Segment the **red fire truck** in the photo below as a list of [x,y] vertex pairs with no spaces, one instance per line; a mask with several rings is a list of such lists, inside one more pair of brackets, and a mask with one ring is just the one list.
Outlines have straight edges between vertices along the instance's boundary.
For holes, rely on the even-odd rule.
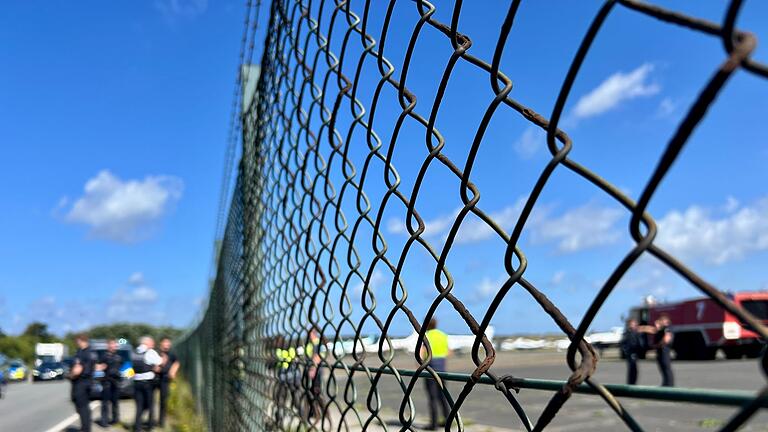
[[[633,308],[630,312],[630,317],[635,319],[642,325],[652,325],[657,318],[663,314],[669,315],[671,322],[670,328],[673,333],[673,347],[677,359],[702,360],[714,359],[718,349],[722,350],[727,358],[736,359],[745,356],[751,358],[759,357],[765,347],[766,341],[760,339],[758,335],[746,327],[733,315],[727,312],[712,300],[707,297],[671,303],[656,303],[648,300],[644,306]],[[768,326],[768,290],[759,292],[741,292],[727,295],[732,300]]]

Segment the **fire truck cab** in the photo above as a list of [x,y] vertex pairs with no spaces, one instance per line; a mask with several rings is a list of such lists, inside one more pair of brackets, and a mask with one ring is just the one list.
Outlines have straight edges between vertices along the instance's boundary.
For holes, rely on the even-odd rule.
[[[662,315],[669,315],[671,322],[670,329],[674,335],[673,343],[676,359],[699,360],[714,359],[718,350],[722,349],[728,359],[737,359],[742,357],[755,358],[759,357],[765,348],[766,341],[760,339],[759,335],[743,325],[736,317],[729,313],[708,297],[704,297],[678,302],[657,304],[648,300],[644,306],[633,308],[630,312],[630,318],[634,318],[642,325],[652,325]],[[741,292],[733,294],[727,294],[730,299],[768,326],[768,290],[759,292]]]

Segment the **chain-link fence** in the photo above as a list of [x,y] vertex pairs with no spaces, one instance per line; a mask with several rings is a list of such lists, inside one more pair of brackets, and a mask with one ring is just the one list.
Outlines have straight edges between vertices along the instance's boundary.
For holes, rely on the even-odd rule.
[[[512,80],[499,68],[521,1],[514,0],[497,14],[505,14],[492,55],[484,59],[471,54],[472,37],[461,32],[462,0],[441,7],[450,9],[450,21],[438,22],[435,5],[421,0],[401,1],[415,12],[407,44],[396,48],[403,59],[397,68],[389,59],[392,21],[397,1],[272,1],[256,95],[242,113],[242,154],[214,281],[204,316],[178,346],[184,369],[212,430],[414,430],[414,388],[428,376],[435,380],[451,406],[446,428],[462,430],[461,406],[478,385],[493,384],[510,408],[510,426],[542,431],[576,392],[596,393],[631,430],[643,430],[616,395],[741,405],[721,430],[735,430],[768,403],[768,387],[750,397],[604,385],[594,379],[599,357],[584,336],[609,295],[641,255],[651,255],[765,339],[768,328],[654,242],[658,228],[647,209],[663,178],[732,74],[739,69],[766,81],[768,67],[749,58],[757,42],[752,34],[735,29],[742,1],[731,1],[721,23],[714,23],[637,1],[605,1],[581,40],[548,118],[512,97]],[[603,24],[618,8],[721,41],[723,56],[666,145],[637,201],[569,155],[576,144],[560,126],[576,78]],[[528,262],[519,241],[536,203],[554,172],[565,169],[619,204],[631,217],[628,236],[634,245],[598,290],[579,322],[571,323],[552,300],[524,276]],[[480,189],[472,181],[473,167],[489,123],[504,109],[546,132],[546,147],[550,155],[510,231],[479,207]],[[564,358],[573,374],[566,380],[555,384],[493,373],[496,350],[485,333],[511,289],[525,291],[572,342]],[[473,315],[456,292],[447,262],[461,226],[471,217],[486,225],[506,246],[502,260],[508,276],[495,290],[486,311]],[[449,143],[439,129],[441,122],[462,122],[462,118],[438,119],[438,112],[450,79],[458,67],[475,69],[489,80],[491,95],[479,125],[463,124],[474,129],[474,140],[460,159],[447,156]],[[474,370],[467,374],[438,373],[430,364],[431,350],[425,340],[426,327],[441,304],[451,305],[475,337],[471,352]],[[425,235],[421,189],[435,166],[450,172],[459,188],[449,190],[459,208],[448,223],[447,235],[438,241]],[[426,31],[435,32],[453,49],[439,76],[420,77],[438,82],[432,107],[422,107],[406,82],[422,72],[409,66],[417,43]],[[407,296],[412,285],[404,267],[415,254],[428,257],[433,296],[425,313],[415,313]],[[396,322],[418,332],[414,356],[419,367],[409,371],[396,368],[392,329]],[[551,389],[552,396],[537,418],[532,418],[515,393],[522,388]],[[399,400],[396,425],[384,418],[379,384],[384,378],[397,380]],[[395,153],[417,160],[412,183],[404,187],[395,163]],[[406,240],[393,242],[384,228],[393,208],[399,209]],[[379,114],[381,100],[394,94],[398,105],[395,115]],[[386,273],[387,289],[374,290],[374,279]],[[448,392],[443,384],[450,379],[464,383]],[[761,368],[768,373],[768,357],[763,355]],[[380,336],[376,341],[365,340],[366,333]]]

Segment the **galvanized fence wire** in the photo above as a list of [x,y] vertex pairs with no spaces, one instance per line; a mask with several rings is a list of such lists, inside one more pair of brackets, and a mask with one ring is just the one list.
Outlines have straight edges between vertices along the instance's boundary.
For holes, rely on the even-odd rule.
[[[644,253],[651,255],[767,340],[768,329],[758,320],[654,242],[658,229],[647,209],[660,184],[722,88],[737,69],[768,79],[768,66],[750,58],[757,42],[753,34],[735,28],[742,1],[731,1],[721,23],[714,23],[634,0],[605,1],[586,32],[565,76],[552,112],[548,118],[513,98],[513,82],[499,67],[521,1],[513,0],[506,11],[492,58],[484,59],[471,55],[472,37],[462,33],[459,24],[464,1],[455,0],[448,24],[435,20],[435,5],[419,0],[406,2],[419,12],[399,71],[386,56],[395,2],[272,0],[256,98],[240,115],[243,151],[215,278],[204,317],[179,345],[186,371],[212,430],[345,430],[389,427],[381,411],[382,396],[377,386],[385,374],[394,376],[403,393],[398,415],[398,430],[413,430],[416,412],[411,395],[419,379],[428,374],[439,383],[452,408],[445,428],[463,430],[460,408],[478,383],[493,382],[527,431],[544,430],[576,390],[586,386],[603,399],[631,430],[643,430],[638,421],[594,375],[599,357],[583,336],[619,281]],[[575,144],[559,126],[574,83],[592,45],[610,14],[620,7],[722,41],[723,57],[675,130],[637,201],[568,155]],[[528,260],[517,243],[541,194],[555,170],[569,170],[620,204],[631,216],[629,235],[635,243],[597,292],[580,322],[572,324],[544,293],[524,277]],[[485,332],[510,289],[524,289],[572,342],[565,357],[572,374],[553,394],[545,409],[534,420],[515,396],[519,379],[490,371],[497,355]],[[498,110],[511,110],[544,131],[550,158],[527,197],[518,220],[510,233],[478,206],[480,191],[471,180],[473,167],[488,125]],[[453,292],[454,280],[446,264],[460,227],[470,214],[484,222],[507,246],[503,259],[508,278],[498,289],[483,316],[474,316]],[[452,160],[441,151],[449,145],[439,130],[438,114],[451,75],[461,61],[487,74],[493,93],[465,160]],[[428,365],[432,354],[425,340],[426,325],[445,301],[455,310],[475,337],[471,353],[475,368],[459,392],[447,392],[440,376]],[[426,226],[416,206],[427,171],[436,164],[448,169],[460,182],[460,206],[443,245],[437,246],[423,235]],[[420,73],[410,67],[416,43],[427,27],[439,31],[453,50],[445,65],[432,106],[425,112],[407,85],[409,75]],[[278,350],[311,345],[310,331],[315,328],[330,348],[342,345],[342,330],[354,329],[354,348],[349,352],[325,351],[317,366],[323,372],[322,416],[309,416],[303,402],[314,398],[309,372],[315,368],[312,356],[299,349],[291,367],[296,379],[287,379]],[[417,317],[408,304],[404,262],[419,248],[435,260],[434,299],[425,315]],[[394,150],[408,151],[400,134],[406,121],[421,127],[428,154],[422,162],[412,190],[403,190],[393,159]],[[420,366],[406,375],[394,367],[390,331],[394,320],[404,316],[419,336],[414,357]],[[409,236],[400,250],[389,250],[383,220],[386,207],[398,205],[408,210],[404,222]],[[722,426],[723,431],[735,431],[768,401],[768,385]],[[401,110],[394,125],[375,122],[381,95],[394,89]],[[393,305],[389,310],[378,307],[372,281],[376,269],[389,271],[392,283],[387,292]],[[361,73],[364,64],[375,64],[379,75],[368,105],[362,102]],[[381,337],[375,360],[361,348],[364,326],[376,326]],[[384,14],[380,35],[372,34],[368,20],[373,12]],[[363,166],[355,166],[349,156],[351,149],[367,148]],[[368,192],[374,186],[386,189],[378,202],[371,202]],[[370,383],[368,394],[358,394],[355,377]],[[373,164],[383,164],[384,179],[373,178]],[[353,303],[353,290],[359,280],[363,283],[358,303]],[[388,143],[379,138],[376,129],[390,131]],[[768,357],[764,353],[761,366],[768,377]],[[352,69],[353,77],[341,72]]]

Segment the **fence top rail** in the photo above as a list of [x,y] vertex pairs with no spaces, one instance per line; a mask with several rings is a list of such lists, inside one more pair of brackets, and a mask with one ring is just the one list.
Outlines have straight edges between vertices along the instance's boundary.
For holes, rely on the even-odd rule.
[[[728,406],[743,406],[755,403],[761,408],[768,408],[768,392],[754,392],[739,390],[724,390],[712,389],[616,384],[601,384],[615,396],[661,401]],[[493,385],[503,391],[515,391],[519,389],[558,391],[566,384],[566,380],[535,379],[509,376],[503,377],[498,382],[487,376],[482,376],[476,381],[471,374],[451,372],[435,372],[443,381],[468,382],[473,381],[478,384]],[[368,368],[358,365],[334,365],[333,368],[361,371],[391,375],[398,374],[402,376],[432,377],[431,372],[424,370],[420,372],[415,370],[390,368]],[[599,395],[598,391],[585,382],[575,388],[574,392],[584,394]]]

